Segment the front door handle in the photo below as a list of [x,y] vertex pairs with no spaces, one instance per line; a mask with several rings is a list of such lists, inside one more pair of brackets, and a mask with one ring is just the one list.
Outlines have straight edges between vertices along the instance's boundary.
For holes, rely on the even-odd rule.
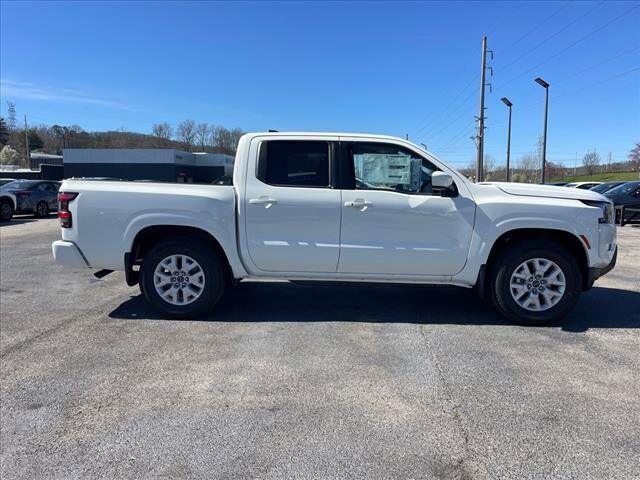
[[268,196],[264,195],[257,198],[255,198],[249,199],[249,204],[254,204],[258,205],[261,204],[265,204],[270,205],[277,204],[277,200]]
[[365,200],[363,199],[356,199],[352,201],[346,201],[343,206],[350,207],[361,209],[373,206],[373,203]]

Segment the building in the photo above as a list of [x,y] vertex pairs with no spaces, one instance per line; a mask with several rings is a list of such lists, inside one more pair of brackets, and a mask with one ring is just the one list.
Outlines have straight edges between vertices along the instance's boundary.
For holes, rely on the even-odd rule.
[[30,166],[31,170],[38,170],[42,164],[63,166],[63,156],[61,155],[48,154],[39,152],[30,152]]
[[103,177],[127,180],[147,180],[173,182],[181,182],[210,183],[221,176],[230,174],[233,169],[234,157],[226,154],[198,153],[187,152],[174,149],[104,149],[89,148],[85,149],[64,149],[64,177]]

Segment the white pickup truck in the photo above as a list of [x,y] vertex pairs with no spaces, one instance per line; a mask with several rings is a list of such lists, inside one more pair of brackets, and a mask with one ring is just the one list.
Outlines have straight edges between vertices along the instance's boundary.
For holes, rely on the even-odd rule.
[[59,195],[62,240],[52,243],[55,262],[69,267],[99,269],[98,277],[115,270],[124,270],[128,285],[138,284],[147,301],[169,317],[184,318],[199,316],[216,305],[225,289],[244,279],[275,278],[293,280],[444,284],[477,289],[481,297],[490,299],[500,313],[517,322],[528,324],[552,322],[562,318],[575,306],[581,292],[590,288],[595,279],[612,269],[617,257],[616,232],[611,204],[604,196],[590,191],[553,186],[507,183],[473,183],[420,147],[402,139],[377,135],[279,132],[246,134],[239,142],[232,185],[211,185],[64,180]]

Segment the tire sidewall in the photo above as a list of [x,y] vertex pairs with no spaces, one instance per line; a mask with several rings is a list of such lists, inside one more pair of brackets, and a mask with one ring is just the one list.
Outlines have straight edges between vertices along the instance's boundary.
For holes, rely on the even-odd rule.
[[[142,293],[149,303],[162,313],[174,318],[192,318],[201,315],[212,308],[218,301],[223,293],[225,284],[223,268],[219,258],[213,251],[202,244],[186,238],[183,242],[178,240],[163,242],[154,247],[145,255],[141,269],[140,288]],[[167,257],[176,254],[185,255],[194,259],[202,267],[205,277],[205,285],[202,293],[194,302],[181,306],[171,304],[167,302],[157,293],[154,283],[154,273],[158,263]]]
[[[13,207],[9,201],[3,200],[1,204],[0,205],[1,210],[0,213],[0,220],[4,222],[7,222],[11,220],[13,216],[14,211]],[[7,210],[8,214],[4,217],[5,208],[9,209]]]
[[[561,320],[571,311],[578,301],[581,291],[582,278],[577,263],[572,255],[567,250],[560,246],[552,243],[540,243],[534,246],[515,249],[503,257],[500,265],[498,265],[493,278],[493,299],[496,306],[504,315],[517,323],[528,325],[536,325],[551,324]],[[530,311],[520,306],[511,295],[510,282],[513,273],[523,262],[535,258],[544,258],[557,264],[564,274],[566,283],[564,295],[558,303],[549,309],[540,312]]]

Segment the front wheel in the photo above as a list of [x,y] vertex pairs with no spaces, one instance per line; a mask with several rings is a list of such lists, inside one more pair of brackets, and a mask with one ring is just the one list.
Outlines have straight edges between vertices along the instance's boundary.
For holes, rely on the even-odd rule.
[[145,255],[141,269],[140,289],[148,302],[159,311],[173,318],[192,318],[203,314],[214,307],[221,297],[225,287],[224,269],[221,260],[214,251],[197,241],[187,238],[179,240],[172,240],[159,243]]
[[581,293],[582,277],[575,257],[562,246],[552,242],[531,240],[512,247],[497,258],[491,271],[490,284],[492,302],[499,312],[514,322],[527,325],[536,325],[553,324],[563,319],[575,306]]

